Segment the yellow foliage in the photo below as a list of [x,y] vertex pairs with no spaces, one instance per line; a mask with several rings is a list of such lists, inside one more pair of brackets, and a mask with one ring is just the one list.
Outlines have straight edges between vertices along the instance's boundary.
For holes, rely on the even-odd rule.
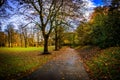
[[68,40],[64,40],[65,45],[66,44],[70,43],[70,41]]

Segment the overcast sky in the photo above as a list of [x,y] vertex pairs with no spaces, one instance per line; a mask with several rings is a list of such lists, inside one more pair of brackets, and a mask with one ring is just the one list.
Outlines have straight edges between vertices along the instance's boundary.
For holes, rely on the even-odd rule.
[[[24,20],[24,16],[20,15],[16,14],[18,15],[13,15],[13,16],[6,19],[2,18],[0,18],[0,22],[2,23],[2,28],[3,28],[10,23],[13,23],[16,27],[20,22],[23,23],[27,23],[27,20]],[[93,8],[95,8],[97,6],[103,5],[102,4],[101,0],[83,0],[88,2],[89,3],[85,6],[90,10],[88,11],[86,11],[85,15],[87,18],[92,11],[93,13]],[[11,14],[16,13],[17,9],[19,6],[20,5],[16,2],[14,1],[16,0],[12,1],[14,0],[8,0],[8,2],[9,6],[2,5],[4,6],[7,13]],[[12,7],[10,9],[6,8],[8,7]],[[1,8],[3,8],[2,6]]]

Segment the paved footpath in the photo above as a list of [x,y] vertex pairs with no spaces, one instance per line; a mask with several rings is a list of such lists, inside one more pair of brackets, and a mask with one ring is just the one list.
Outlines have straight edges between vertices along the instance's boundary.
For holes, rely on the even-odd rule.
[[21,79],[22,80],[89,80],[88,74],[86,72],[83,66],[83,64],[80,57],[77,52],[74,49],[68,48],[64,50],[64,52],[63,50],[61,54],[54,59],[49,62],[39,69],[34,72],[28,76]]

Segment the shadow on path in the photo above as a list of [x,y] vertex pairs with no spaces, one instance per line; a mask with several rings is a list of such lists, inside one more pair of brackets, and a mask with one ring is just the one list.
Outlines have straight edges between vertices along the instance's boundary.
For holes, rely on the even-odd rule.
[[80,57],[77,52],[74,49],[68,48],[67,47],[65,51],[62,51],[61,55],[60,55],[52,60],[36,71],[34,72],[30,75],[19,80],[89,80],[89,78],[84,68]]

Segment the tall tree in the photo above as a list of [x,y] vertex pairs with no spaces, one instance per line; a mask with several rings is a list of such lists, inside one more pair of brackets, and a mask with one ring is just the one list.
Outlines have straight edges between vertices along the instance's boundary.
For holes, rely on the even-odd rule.
[[[54,25],[52,26],[54,26],[55,40],[55,49],[56,51],[59,50],[60,46],[60,43],[59,43],[62,38],[61,34],[62,36],[63,33],[61,32],[64,32],[65,26],[64,25],[68,24],[63,20],[66,18],[63,18],[63,15],[57,15],[55,21],[54,20]],[[62,18],[61,19],[61,17],[62,17]]]
[[20,35],[20,39],[21,47],[23,46],[23,41],[24,43],[24,47],[27,47],[28,42],[27,44],[28,33],[28,29],[27,31],[28,27],[27,26],[32,23],[30,22],[26,24],[21,23],[18,27],[18,31]]
[[[71,20],[72,18],[74,22],[78,17],[78,14],[81,15],[80,7],[84,5],[83,2],[83,0],[80,1],[78,0],[73,1],[75,0],[20,0],[27,4],[29,4],[30,7],[28,8],[32,8],[34,9],[34,13],[32,14],[37,15],[37,20],[38,20],[37,22],[34,18],[33,21],[41,28],[39,29],[43,32],[42,33],[44,40],[44,50],[43,54],[47,54],[49,53],[48,50],[48,42],[50,34],[52,31],[54,27],[53,25],[57,15],[61,9],[61,8],[65,10],[61,11],[62,14],[63,12],[65,16],[69,16],[68,18],[64,19],[69,22],[70,22],[70,19],[68,20],[69,17],[71,17]],[[70,14],[68,12],[69,10]]]
[[0,31],[0,38],[1,36],[0,43],[0,47],[5,47],[7,42],[6,43],[7,37],[7,36],[4,32]]
[[[108,13],[109,11],[108,16],[108,21],[105,23],[107,24],[106,27],[109,34],[108,36],[109,36],[108,40],[110,40],[108,41],[112,43],[109,43],[111,47],[112,46],[120,46],[120,34],[119,36],[120,32],[120,1],[118,0],[111,0],[111,4],[109,8],[109,9]],[[109,28],[110,29],[107,28],[108,26]]]
[[76,23],[79,24],[78,18],[84,17],[83,16],[82,11],[80,11],[82,7],[82,10],[85,5],[83,1],[81,0],[82,1],[76,0],[77,1],[69,0],[65,0],[63,3],[63,5],[61,9],[59,11],[55,19],[54,23],[53,27],[54,25],[55,39],[55,50],[57,50],[61,47],[61,43],[62,37],[64,33],[64,32],[67,28],[70,29],[68,28],[73,28],[73,25],[72,27],[71,23],[76,25]]
[[58,13],[60,9],[63,4],[63,0],[58,0],[60,1],[54,0],[28,0],[24,2],[29,3],[30,7],[31,5],[33,9],[34,7],[34,11],[38,14],[40,22],[37,22],[38,26],[39,26],[41,31],[42,31],[42,33],[44,40],[44,50],[43,54],[48,54],[49,53],[48,50],[48,41],[51,31],[52,33],[53,26],[52,25],[57,13]]
[[7,32],[7,37],[8,43],[8,47],[13,47],[13,42],[14,42],[13,38],[14,34],[14,25],[12,24],[8,24],[5,31]]

